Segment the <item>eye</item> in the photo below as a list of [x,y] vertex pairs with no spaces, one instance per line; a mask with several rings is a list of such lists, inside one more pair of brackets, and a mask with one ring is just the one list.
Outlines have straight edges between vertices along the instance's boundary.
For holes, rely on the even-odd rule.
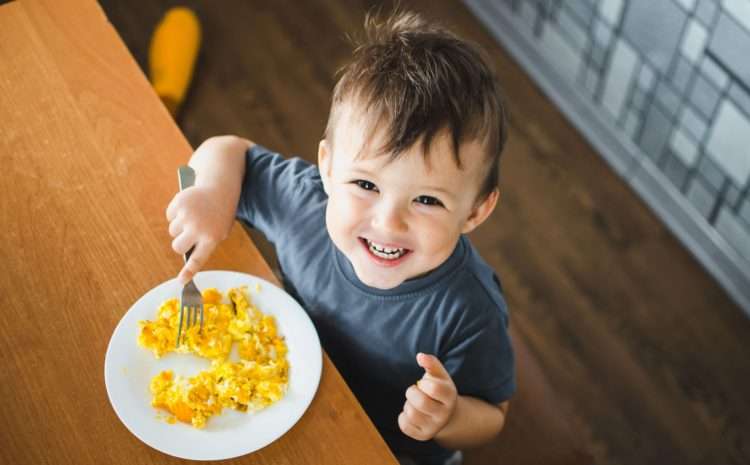
[[431,206],[443,206],[442,202],[436,198],[429,196],[420,196],[415,199],[416,203],[417,202],[424,205]]
[[377,187],[372,183],[368,181],[364,180],[357,180],[353,182],[359,187],[364,190],[371,191],[377,191]]

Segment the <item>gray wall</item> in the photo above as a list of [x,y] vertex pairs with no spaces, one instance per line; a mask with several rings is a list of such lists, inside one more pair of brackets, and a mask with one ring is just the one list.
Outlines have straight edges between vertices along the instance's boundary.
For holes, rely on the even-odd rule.
[[750,315],[750,0],[464,0],[469,6],[619,173],[623,176]]

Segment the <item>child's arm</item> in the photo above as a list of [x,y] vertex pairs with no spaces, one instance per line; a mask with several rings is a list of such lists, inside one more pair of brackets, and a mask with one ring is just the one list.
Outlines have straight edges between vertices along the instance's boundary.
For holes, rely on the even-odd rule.
[[458,395],[456,388],[449,374],[436,356],[423,354],[417,354],[417,363],[425,369],[425,375],[414,385],[407,389],[403,412],[398,416],[398,424],[404,434],[421,441],[434,439],[445,448],[459,449],[477,446],[486,442],[499,433],[503,428],[508,407],[508,401],[494,405],[474,397]]
[[245,170],[245,152],[254,144],[248,140],[233,136],[219,136],[210,138],[203,142],[194,153],[189,162],[196,172],[196,178],[194,186],[177,193],[167,208],[166,215],[169,222],[169,233],[173,237],[172,248],[179,254],[183,254],[195,245],[190,258],[177,277],[183,283],[189,281],[203,266],[217,245],[228,236],[234,220]]
[[504,426],[509,403],[506,401],[498,405],[494,405],[477,398],[459,395],[457,401],[454,413],[444,428],[437,433],[434,439],[444,447],[451,449],[460,449],[478,446],[487,442],[498,434]]

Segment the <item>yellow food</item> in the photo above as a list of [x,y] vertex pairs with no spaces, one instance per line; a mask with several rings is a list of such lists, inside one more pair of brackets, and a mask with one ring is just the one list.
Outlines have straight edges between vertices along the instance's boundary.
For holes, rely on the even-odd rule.
[[[163,371],[153,378],[149,388],[153,395],[152,406],[170,412],[169,422],[181,421],[197,428],[204,427],[208,418],[221,412],[225,406],[242,412],[260,410],[284,397],[288,383],[287,347],[283,336],[278,335],[274,316],[264,314],[252,305],[247,296],[245,287],[229,289],[229,303],[224,302],[224,296],[215,288],[203,290],[204,320],[202,331],[197,325],[189,329],[182,344],[175,348],[176,335],[179,322],[179,303],[177,299],[169,299],[160,306],[156,321],[140,321],[139,345],[152,351],[157,358],[170,352],[191,353],[211,360],[211,368],[189,378],[178,377],[170,370]],[[239,362],[233,362],[228,359],[234,341],[238,344]]]

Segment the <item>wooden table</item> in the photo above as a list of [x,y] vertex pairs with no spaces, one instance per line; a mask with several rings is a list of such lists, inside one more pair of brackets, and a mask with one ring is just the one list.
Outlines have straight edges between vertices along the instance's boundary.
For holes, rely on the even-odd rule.
[[[0,319],[0,398],[5,409],[0,418],[0,464],[88,463],[105,464],[174,463],[182,461],[163,454],[143,444],[124,427],[109,404],[103,377],[104,357],[109,338],[124,312],[146,291],[176,275],[182,259],[171,251],[164,210],[176,190],[176,167],[186,162],[192,151],[98,5],[94,1],[74,0],[13,1],[0,7],[0,227],[2,231],[0,293],[3,315]],[[279,440],[252,454],[224,463],[271,464],[396,464],[395,459],[326,354],[318,394],[301,420]],[[230,238],[219,248],[207,268],[243,271],[276,282],[267,264],[237,224]]]

